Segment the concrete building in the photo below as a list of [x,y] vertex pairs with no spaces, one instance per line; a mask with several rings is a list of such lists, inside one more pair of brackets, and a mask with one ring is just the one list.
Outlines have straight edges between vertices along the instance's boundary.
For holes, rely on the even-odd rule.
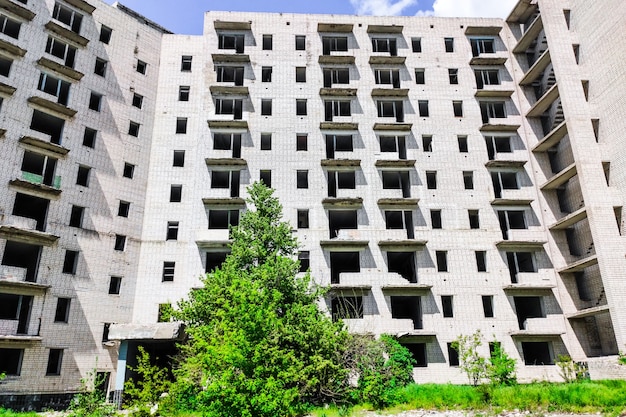
[[202,36],[176,35],[120,5],[110,6],[98,0],[0,0],[0,81],[3,170],[0,200],[0,370],[8,375],[0,385],[0,403],[18,407],[53,407],[65,404],[91,369],[108,378],[101,388],[118,395],[138,344],[165,358],[183,334],[177,323],[159,323],[160,312],[200,284],[198,277],[221,263],[228,252],[228,225],[236,224],[245,207],[246,185],[261,179],[273,187],[302,245],[299,260],[331,293],[323,302],[334,317],[342,316],[352,332],[393,333],[414,353],[416,382],[466,382],[450,343],[460,335],[478,330],[517,359],[519,380],[558,379],[555,357],[563,353],[588,364],[592,378],[624,376],[613,357],[626,343],[626,265],[622,215],[626,183],[626,163],[620,134],[625,131],[626,52],[619,41],[626,38],[626,4],[618,0],[592,4],[582,1],[520,0],[507,19],[396,17],[207,12]]

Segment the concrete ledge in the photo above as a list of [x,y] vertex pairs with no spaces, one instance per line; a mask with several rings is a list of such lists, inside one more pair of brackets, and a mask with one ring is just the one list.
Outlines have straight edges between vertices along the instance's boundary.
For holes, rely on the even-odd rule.
[[142,324],[136,324],[132,323],[124,324],[111,324],[109,331],[109,340],[183,340],[185,336],[184,327],[183,323],[179,322],[164,322],[166,323]]

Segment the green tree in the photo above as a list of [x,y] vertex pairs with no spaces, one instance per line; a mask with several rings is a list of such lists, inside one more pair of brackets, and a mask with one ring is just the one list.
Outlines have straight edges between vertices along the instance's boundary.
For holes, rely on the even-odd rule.
[[452,347],[458,352],[460,368],[466,373],[471,384],[475,386],[479,384],[487,375],[487,360],[479,354],[478,350],[482,343],[482,335],[479,329],[476,332],[471,335],[460,335],[452,343]]
[[500,342],[494,341],[492,344],[493,348],[490,356],[489,363],[487,367],[487,374],[492,384],[503,385],[514,385],[517,381],[515,372],[516,360],[510,357],[502,347]]
[[230,254],[222,266],[202,278],[203,288],[191,291],[187,300],[181,301],[174,316],[186,323],[190,341],[181,347],[182,355],[173,392],[177,406],[201,410],[205,416],[238,417],[288,416],[301,414],[309,402],[325,402],[341,399],[350,374],[342,364],[343,348],[348,336],[341,322],[334,323],[317,305],[323,291],[313,284],[308,273],[301,277],[297,276],[299,265],[296,259],[297,242],[292,233],[292,227],[282,220],[282,209],[272,190],[257,182],[248,188],[250,208],[242,217],[239,226],[231,229],[232,242]]

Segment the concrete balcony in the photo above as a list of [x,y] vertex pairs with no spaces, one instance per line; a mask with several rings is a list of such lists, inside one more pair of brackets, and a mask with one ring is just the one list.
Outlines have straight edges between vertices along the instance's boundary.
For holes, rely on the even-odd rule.
[[559,143],[568,133],[567,128],[566,122],[564,120],[558,125],[536,144],[532,150],[532,152],[546,152],[551,148]]
[[86,47],[90,40],[66,28],[59,24],[54,21],[50,21],[44,26],[48,31],[64,39],[69,41],[82,47]]
[[576,165],[577,164],[573,163],[562,170],[556,174],[543,184],[540,187],[541,190],[551,190],[559,188],[560,186],[564,184],[570,179],[577,175],[577,170]]
[[9,240],[13,240],[36,245],[51,246],[59,239],[59,237],[36,229],[37,221],[33,219],[10,215],[6,215],[0,223],[0,237]]
[[565,267],[558,270],[557,272],[562,273],[570,273],[583,271],[585,269],[598,263],[597,255],[593,254],[584,258],[578,259],[570,263]]
[[539,15],[528,27],[522,36],[521,36],[513,50],[513,53],[525,53],[537,38],[543,29],[543,21]]
[[523,86],[527,86],[532,85],[533,82],[538,79],[548,66],[551,61],[550,52],[546,49],[540,57],[536,61],[526,73],[522,79],[519,84]]
[[541,270],[537,272],[518,272],[516,275],[517,283],[511,283],[503,286],[503,290],[512,293],[518,293],[522,292],[527,293],[544,293],[551,290],[556,287],[554,280],[554,274],[548,270]]
[[500,84],[498,85],[484,85],[483,88],[476,89],[474,96],[478,98],[510,98],[514,92],[509,85]]
[[470,65],[478,65],[483,66],[483,65],[487,66],[492,65],[504,65],[508,59],[508,54],[504,51],[498,51],[494,53],[482,53],[479,55],[471,58]]
[[509,335],[516,337],[556,337],[565,334],[565,325],[562,316],[550,316],[543,318],[529,318],[524,321],[524,329],[512,331]]
[[19,138],[19,143],[36,149],[45,151],[53,156],[58,158],[62,158],[66,156],[70,151],[69,149],[62,146],[43,139],[32,136],[23,136]]
[[41,57],[37,62],[38,66],[42,67],[46,69],[51,70],[67,77],[71,79],[76,81],[80,81],[84,75],[84,74],[70,67],[54,61],[44,57]]
[[249,92],[248,87],[244,86],[224,85],[210,85],[210,91],[212,95],[225,96],[232,96],[245,97],[249,96]]
[[198,247],[205,249],[228,248],[232,242],[229,235],[229,230],[225,229],[207,229],[196,231],[195,236],[195,241]]
[[523,152],[512,152],[508,153],[496,153],[493,158],[485,163],[486,168],[515,168],[520,169],[526,164],[527,160],[527,155]]
[[495,198],[491,202],[492,205],[509,205],[513,204],[520,205],[527,205],[534,200],[535,196],[533,187],[524,187],[517,189],[505,189],[501,190],[500,196]]
[[550,230],[562,230],[566,229],[583,220],[587,218],[587,211],[585,206],[575,211],[560,219],[549,227]]
[[497,242],[496,245],[499,249],[540,249],[547,242],[545,234],[542,230],[522,229],[509,229],[507,232],[507,238]]
[[574,313],[567,314],[566,317],[571,320],[574,319],[581,319],[598,315],[605,314],[610,314],[610,309],[608,305],[601,305],[597,306],[588,308],[580,310]]
[[341,65],[353,65],[355,62],[355,57],[350,55],[320,55],[318,59],[318,64]]
[[543,115],[552,105],[559,97],[558,84],[555,84],[547,90],[527,112],[526,117],[539,117]]
[[216,54],[212,54],[212,59],[214,63],[250,63],[250,59],[249,55],[245,54],[236,54],[233,49],[233,54],[224,53]]

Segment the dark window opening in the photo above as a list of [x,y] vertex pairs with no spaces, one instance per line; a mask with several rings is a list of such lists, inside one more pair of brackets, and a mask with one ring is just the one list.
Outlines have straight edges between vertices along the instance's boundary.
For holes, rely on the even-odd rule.
[[432,147],[433,141],[433,140],[432,136],[428,135],[422,135],[422,144],[424,152],[432,152],[433,146]]
[[128,134],[131,136],[136,137],[138,137],[139,134],[140,124],[133,121],[130,121],[129,124]]
[[272,50],[273,48],[273,36],[270,34],[264,34],[262,37],[262,49],[265,50]]
[[413,239],[414,237],[413,217],[411,211],[387,210],[385,213],[386,228],[391,230],[396,229],[406,229],[408,239]]
[[137,72],[142,74],[146,74],[147,67],[147,63],[143,61],[139,60],[137,60],[136,66],[136,70]]
[[98,75],[99,76],[105,77],[108,63],[107,61],[100,58],[96,58],[94,69],[94,74]]
[[182,102],[186,102],[189,101],[190,93],[190,86],[179,86],[179,95],[178,100]]
[[436,257],[437,271],[440,272],[448,272],[447,257],[447,252],[445,251],[436,251]]
[[218,37],[218,49],[230,49],[235,50],[236,53],[244,53],[244,39],[245,39],[244,35],[232,35],[220,34]]
[[14,331],[16,335],[24,335],[28,334],[28,330],[33,300],[32,296],[8,294],[0,294],[0,320],[6,320],[17,321],[17,328],[4,334],[13,335]]
[[307,115],[307,100],[305,99],[296,99],[296,115],[303,116],[303,115]]
[[467,136],[459,136],[457,137],[459,152],[463,153],[467,153],[468,151],[468,140]]
[[183,55],[181,58],[181,71],[184,72],[190,72],[192,69],[192,56]]
[[25,275],[24,280],[27,282],[36,282],[37,275],[42,247],[37,245],[7,240],[2,260],[2,265],[23,268],[25,271]]
[[76,48],[65,43],[57,39],[48,36],[48,38],[45,51],[50,54],[54,56],[63,60],[65,65],[71,68],[75,67],[74,66],[76,53]]
[[334,51],[340,51],[344,52],[348,51],[348,37],[334,37],[324,36],[323,38],[322,36],[323,55],[330,55]]
[[391,85],[395,88],[400,88],[400,77],[399,70],[385,69],[375,69],[375,80],[376,84],[386,84]]
[[71,227],[82,228],[83,216],[86,208],[82,207],[73,205],[71,209],[70,219],[69,222],[69,226]]
[[519,296],[521,297],[514,297],[515,310],[517,314],[518,322],[520,330],[527,330],[527,319],[534,318],[544,318],[546,317],[542,307],[541,297],[537,296],[529,296],[525,297]]
[[533,260],[532,252],[506,252],[508,267],[512,284],[518,282],[518,273],[529,272],[536,272],[535,266]]
[[172,282],[174,281],[175,271],[175,262],[168,261],[164,261],[166,262],[163,262],[162,275],[162,282]]
[[340,296],[332,299],[331,302],[331,312],[333,321],[344,319],[356,319],[363,318],[363,303],[362,296]]
[[302,251],[298,253],[299,268],[299,272],[307,272],[307,271],[310,267],[310,252],[308,251]]
[[298,209],[297,212],[297,227],[300,228],[309,228],[309,210],[307,209]]
[[353,152],[353,140],[352,135],[325,135],[326,145],[326,157],[329,159],[335,159],[335,152]]
[[308,187],[308,170],[297,170],[296,174],[297,178],[297,188],[300,189],[307,189]]
[[35,229],[39,231],[45,231],[46,226],[46,222],[50,200],[21,193],[16,193],[15,201],[13,206],[12,215],[36,220]]
[[112,29],[102,24],[99,37],[99,41],[105,44],[109,44],[112,34]]
[[360,261],[359,252],[330,252],[331,284],[340,284],[340,275],[343,273],[356,273],[360,272]]
[[216,114],[220,114],[233,115],[234,120],[238,120],[242,119],[243,109],[243,103],[242,99],[215,99]]
[[454,116],[457,117],[463,117],[463,102],[461,101],[453,101],[453,108]]
[[0,32],[6,35],[18,40],[21,26],[21,22],[13,19],[3,14],[0,14]]
[[445,51],[446,53],[450,53],[454,52],[454,38],[444,38]]
[[88,105],[89,109],[99,112],[101,111],[101,107],[102,103],[103,95],[92,91],[90,95],[89,103]]
[[63,349],[50,349],[49,353],[47,366],[46,371],[46,376],[57,376],[61,374],[61,370],[63,354]]
[[432,229],[442,229],[442,219],[441,210],[430,210],[431,224]]
[[270,99],[262,99],[261,102],[261,115],[270,116],[272,113],[272,100]]
[[121,287],[122,277],[118,276],[111,276],[110,279],[109,288],[108,293],[112,295],[119,295],[120,293]]
[[478,90],[479,89],[483,89],[485,85],[499,85],[500,83],[499,74],[499,70],[491,70],[484,69],[480,70],[475,70],[475,77]]
[[474,57],[478,56],[483,53],[495,53],[495,44],[494,39],[488,38],[474,38],[469,40],[472,48],[472,53]]
[[480,229],[479,212],[478,210],[468,210],[468,214],[470,229]]
[[337,197],[337,189],[355,189],[356,185],[356,178],[355,171],[328,171],[327,175],[328,195],[330,197]]
[[115,236],[114,250],[117,251],[123,251],[125,250],[126,240],[126,236],[117,234]]
[[491,118],[507,118],[505,103],[503,102],[481,102],[480,105],[481,112],[483,123],[488,123]]
[[232,158],[241,158],[241,134],[219,133],[215,133],[213,137],[213,150],[232,150]]
[[449,81],[450,84],[453,85],[458,84],[458,69],[454,68],[455,69],[450,68],[452,69],[448,69]]
[[329,222],[330,238],[338,237],[340,230],[349,229],[358,229],[357,210],[329,210],[328,213]]
[[407,280],[411,283],[417,283],[416,265],[415,252],[387,252],[388,270],[392,273],[397,273]]
[[131,179],[133,178],[134,174],[135,165],[125,162],[123,170],[123,177]]
[[442,313],[444,318],[449,318],[453,317],[453,296],[447,295],[443,295],[445,296],[441,296],[442,308]]
[[263,68],[262,66],[261,77],[261,81],[264,82],[271,82],[272,78],[272,67],[264,66]]
[[486,296],[482,296],[482,301],[484,316],[486,318],[492,318],[494,317],[493,304],[493,296],[489,295],[484,295]]
[[24,349],[6,348],[0,348],[0,374],[4,373],[7,376],[20,376],[23,358]]
[[413,322],[413,329],[423,329],[422,320],[421,297],[417,296],[391,296],[390,299],[392,319],[411,319]]
[[332,121],[334,117],[347,116],[351,116],[351,102],[348,100],[324,100],[325,114],[325,121]]
[[178,184],[172,184],[170,187],[170,197],[169,201],[172,202],[181,202],[182,200],[182,185]]
[[208,228],[210,229],[227,230],[230,226],[234,227],[239,225],[239,210],[209,210],[209,223]]
[[372,38],[372,48],[373,52],[386,52],[390,54],[390,56],[397,56],[397,40],[394,38]]
[[267,187],[271,187],[271,170],[260,170],[260,181],[262,181]]
[[173,153],[173,167],[184,167],[185,161],[185,150],[174,150]]
[[403,198],[410,198],[410,181],[409,172],[403,171],[381,171],[383,189],[401,189]]
[[425,69],[423,68],[416,68],[415,71],[416,84],[420,85],[424,85],[425,83]]
[[447,343],[447,348],[449,361],[449,365],[452,367],[458,367],[460,362],[459,361],[459,355],[457,350],[453,347],[452,343]]
[[427,171],[426,174],[427,185],[427,189],[437,189],[437,172],[435,171]]
[[91,169],[90,167],[82,166],[82,165],[78,167],[78,168],[76,184],[81,186],[88,187],[89,185],[89,180]]
[[13,62],[12,60],[6,57],[2,56],[0,56],[0,75],[5,77],[9,77],[11,67]]
[[306,36],[302,35],[296,35],[295,38],[295,50],[305,50],[306,48]]
[[549,342],[522,342],[522,349],[524,360],[525,365],[553,365],[554,361]]
[[487,271],[486,262],[486,251],[475,251],[475,254],[477,269],[478,272],[485,272]]
[[412,52],[417,53],[422,52],[421,38],[412,38],[411,41],[412,48]]
[[79,255],[79,251],[67,250],[65,252],[63,267],[62,272],[68,274],[74,275],[76,274]]
[[414,367],[427,367],[428,364],[427,359],[426,343],[402,343],[402,346],[409,350],[414,361]]
[[186,134],[187,132],[187,128],[188,118],[177,117],[176,122],[176,128],[175,132],[178,134]]
[[426,100],[418,100],[418,112],[420,117],[429,117],[429,102]]
[[166,236],[166,240],[177,240],[178,238],[179,226],[179,222],[177,221],[168,221],[167,223]]
[[55,5],[53,10],[52,17],[62,23],[70,27],[73,32],[78,33],[79,34],[83,16],[79,13],[70,8],[63,5],[55,1]]
[[301,83],[307,82],[306,81],[306,67],[296,67],[296,82]]
[[84,132],[82,145],[90,148],[95,148],[95,144],[97,135],[97,130],[86,127]]
[[221,268],[229,254],[228,252],[206,252],[206,260],[205,273],[213,273],[216,269]]
[[324,68],[323,71],[324,87],[331,88],[333,84],[349,84],[350,80],[348,68]]
[[244,86],[244,67],[226,66],[217,66],[216,69],[218,82],[231,82],[238,86]]
[[377,103],[378,117],[392,117],[396,119],[396,122],[400,123],[404,122],[403,102],[399,100],[398,101],[380,100]]
[[56,308],[54,322],[57,323],[68,323],[69,317],[70,308],[71,300],[70,298],[58,298]]
[[380,144],[380,148],[381,152],[398,152],[398,159],[407,159],[406,144],[406,137],[402,136],[379,136]]
[[30,129],[50,136],[50,141],[55,144],[60,145],[62,140],[62,135],[65,121],[62,119],[40,111],[38,110],[33,110],[33,114],[31,122]]
[[60,79],[51,75],[42,72],[39,79],[38,86],[39,90],[56,97],[59,104],[67,105],[68,104],[70,88],[71,84],[68,82]]
[[132,102],[132,106],[141,109],[143,105],[143,96],[136,93],[133,94]]
[[308,147],[308,136],[305,134],[299,134],[297,135],[296,136],[296,151],[307,151]]

